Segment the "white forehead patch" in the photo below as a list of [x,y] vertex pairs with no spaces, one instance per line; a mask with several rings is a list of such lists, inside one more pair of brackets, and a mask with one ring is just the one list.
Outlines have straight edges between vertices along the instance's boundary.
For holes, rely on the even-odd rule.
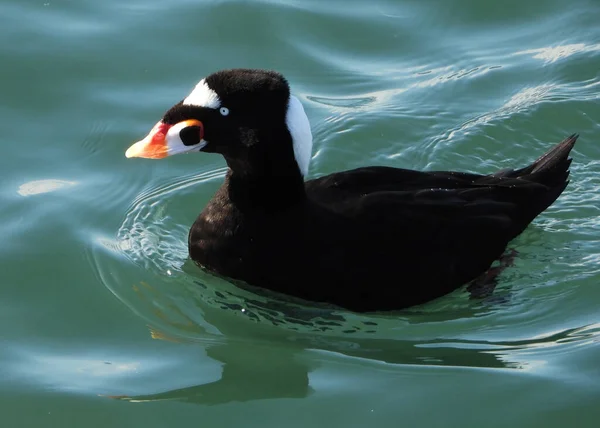
[[221,106],[221,101],[217,93],[208,86],[203,78],[196,86],[192,92],[184,99],[183,104],[186,105],[192,105],[200,107],[205,107],[217,109]]
[[286,123],[292,138],[295,158],[299,168],[303,176],[307,175],[312,153],[312,145],[313,143],[309,120],[300,101],[295,96],[290,95],[286,117]]

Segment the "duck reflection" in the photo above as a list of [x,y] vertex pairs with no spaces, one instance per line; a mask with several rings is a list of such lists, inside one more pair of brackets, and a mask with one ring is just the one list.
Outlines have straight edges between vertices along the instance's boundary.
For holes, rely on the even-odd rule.
[[[186,302],[195,306],[202,314],[202,321],[219,331],[218,342],[204,345],[207,356],[222,365],[222,374],[217,381],[205,383],[200,378],[197,385],[147,395],[125,396],[112,396],[118,399],[132,401],[178,400],[185,402],[207,405],[284,398],[305,398],[313,392],[310,383],[309,374],[321,366],[323,360],[358,359],[358,364],[384,363],[398,365],[454,366],[496,368],[518,368],[517,364],[503,360],[503,351],[508,347],[478,342],[441,340],[417,341],[357,337],[353,337],[354,329],[347,329],[334,336],[325,336],[314,333],[294,332],[292,322],[306,326],[312,321],[313,331],[334,325],[343,325],[344,318],[330,311],[329,318],[325,318],[326,311],[317,309],[312,313],[316,319],[310,320],[307,314],[289,313],[278,320],[286,319],[289,324],[286,328],[271,325],[265,326],[265,313],[270,314],[272,324],[277,324],[274,314],[282,308],[272,302],[269,308],[261,301],[263,324],[247,321],[259,317],[254,309],[260,302],[247,299],[244,305],[247,309],[243,321],[238,318],[232,321],[232,309],[240,313],[237,303],[219,307],[208,304],[201,296],[193,302],[186,298]],[[191,311],[181,307],[181,298],[177,304],[166,304],[165,295],[156,294],[152,298],[161,300],[153,307],[162,309],[157,314],[162,326],[152,329],[152,336],[158,339],[178,341],[178,331],[189,339],[191,332],[195,336],[193,342],[214,335],[186,315]],[[371,332],[376,336],[377,322],[366,322],[366,332]],[[220,297],[226,297],[223,291],[218,291]]]

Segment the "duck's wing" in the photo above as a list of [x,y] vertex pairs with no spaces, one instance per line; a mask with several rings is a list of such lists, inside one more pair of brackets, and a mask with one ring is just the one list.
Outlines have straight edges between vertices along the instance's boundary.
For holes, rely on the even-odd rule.
[[[521,232],[538,214],[544,210],[557,198],[567,185],[571,160],[568,156],[579,136],[572,135],[553,147],[531,164],[521,169],[506,169],[487,175],[448,171],[419,171],[386,167],[367,167],[336,173],[306,182],[308,197],[335,210],[351,210],[371,200],[381,205],[392,204],[388,209],[419,212],[426,217],[428,212],[456,213],[460,218],[479,211],[506,216],[513,224],[511,238]],[[383,205],[377,209],[387,209]]]
[[476,181],[484,176],[475,174],[447,171],[421,171],[379,166],[359,168],[335,173],[314,179],[306,182],[306,189],[311,198],[319,200],[334,200],[339,201],[374,192],[387,191],[415,191],[434,188],[453,189],[459,188],[472,187]]
[[[514,235],[518,233],[516,225],[526,221],[521,213],[530,211],[529,206],[539,207],[538,199],[549,191],[548,186],[532,181],[524,180],[510,176],[511,170],[502,171],[500,175],[481,175],[448,171],[433,171],[427,172],[381,167],[370,167],[341,172],[307,182],[307,193],[312,200],[340,213],[350,213],[359,217],[364,221],[382,221],[368,218],[372,215],[379,218],[384,213],[400,213],[403,221],[438,222],[440,218],[451,219],[469,219],[469,223],[475,226],[480,222],[489,222],[493,220],[502,224],[502,228],[515,229]],[[500,227],[492,224],[488,227]]]

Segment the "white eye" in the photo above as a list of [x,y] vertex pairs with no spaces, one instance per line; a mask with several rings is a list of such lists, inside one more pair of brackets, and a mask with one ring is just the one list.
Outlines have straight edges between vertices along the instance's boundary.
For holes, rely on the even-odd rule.
[[229,109],[225,107],[221,107],[219,110],[220,114],[223,116],[227,116],[229,113]]

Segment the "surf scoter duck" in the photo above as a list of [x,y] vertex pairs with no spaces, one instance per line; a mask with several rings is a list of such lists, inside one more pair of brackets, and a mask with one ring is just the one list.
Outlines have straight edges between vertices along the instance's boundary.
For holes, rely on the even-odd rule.
[[507,169],[488,175],[443,171],[420,171],[378,166],[366,167],[335,173],[305,182],[311,156],[312,137],[308,119],[299,100],[291,94],[287,81],[280,73],[264,70],[234,69],[216,72],[201,80],[188,96],[168,110],[147,136],[126,150],[126,157],[162,158],[178,153],[201,152],[221,154],[229,167],[222,185],[191,227],[188,243],[190,258],[209,271],[259,287],[313,301],[329,303],[358,312],[395,310],[432,300],[474,280],[486,272],[492,263],[502,256],[508,243],[523,231],[534,218],[552,204],[566,187],[571,160],[568,156],[578,136],[570,136],[529,165],[520,169]]

